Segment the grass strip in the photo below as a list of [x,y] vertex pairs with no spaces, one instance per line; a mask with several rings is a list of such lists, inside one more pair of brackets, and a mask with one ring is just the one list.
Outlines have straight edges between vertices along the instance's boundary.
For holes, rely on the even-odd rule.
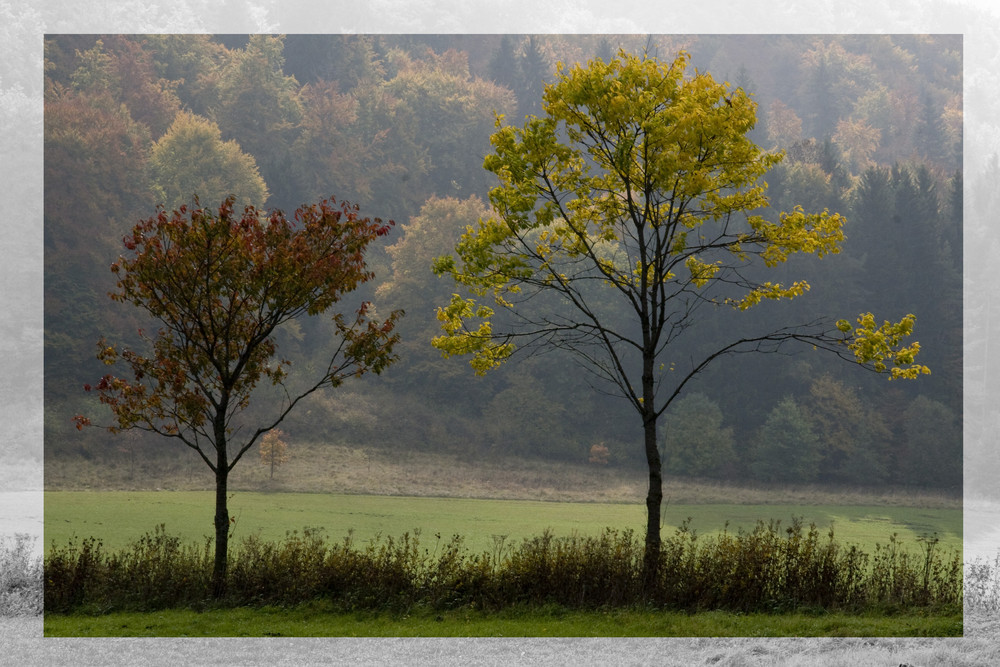
[[741,614],[713,611],[693,614],[647,610],[580,611],[554,606],[535,608],[521,607],[490,614],[468,609],[442,611],[414,610],[404,614],[384,612],[337,612],[318,602],[290,608],[245,608],[198,611],[174,609],[142,613],[112,613],[103,615],[47,614],[44,621],[45,637],[456,637],[730,637],[935,636],[962,636],[962,614],[930,615],[903,613],[890,615],[829,613]]

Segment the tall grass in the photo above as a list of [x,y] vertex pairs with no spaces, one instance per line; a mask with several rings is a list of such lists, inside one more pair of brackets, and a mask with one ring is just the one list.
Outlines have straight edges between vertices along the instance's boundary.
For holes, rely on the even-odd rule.
[[[229,481],[229,491],[297,492],[341,494],[454,497],[462,498],[523,499],[571,502],[643,504],[649,477],[645,469],[556,462],[510,456],[496,458],[464,457],[437,452],[393,451],[345,445],[327,441],[313,442],[296,442],[294,454],[272,481],[263,465],[236,466]],[[812,484],[743,484],[669,476],[665,486],[671,505],[704,504],[865,506],[961,509],[963,496],[910,487],[849,487]],[[145,449],[136,468],[112,458],[55,457],[45,461],[45,486],[48,491],[86,490],[92,491],[168,489],[173,491],[214,490],[214,477],[197,457],[176,457],[159,448]]]
[[31,552],[35,539],[26,534],[17,534],[12,538],[0,536],[0,617],[23,616],[36,616],[41,614],[43,609],[42,559]]
[[51,549],[45,560],[45,609],[50,612],[150,611],[164,608],[261,605],[292,605],[324,599],[345,610],[379,609],[403,612],[416,607],[435,609],[473,608],[491,610],[522,605],[554,605],[582,609],[645,607],[691,611],[781,612],[806,609],[874,612],[916,608],[951,613],[962,608],[962,564],[958,553],[943,554],[933,539],[922,542],[917,550],[905,549],[894,536],[870,554],[837,544],[831,530],[824,539],[816,528],[795,521],[783,531],[778,523],[760,523],[752,530],[701,538],[685,525],[663,541],[660,579],[651,587],[644,585],[641,571],[643,543],[633,532],[608,529],[598,536],[555,538],[549,531],[515,545],[498,535],[491,549],[473,554],[458,535],[445,540],[438,533],[427,548],[418,533],[373,539],[357,546],[351,536],[330,544],[317,529],[289,533],[282,542],[269,542],[247,536],[230,555],[228,591],[223,599],[210,601],[212,558],[211,543],[183,545],[160,526],[121,551],[108,552],[93,538]]

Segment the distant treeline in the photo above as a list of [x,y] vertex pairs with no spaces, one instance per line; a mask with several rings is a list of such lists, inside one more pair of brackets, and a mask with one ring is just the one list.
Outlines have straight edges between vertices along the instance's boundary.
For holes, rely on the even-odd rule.
[[[313,398],[282,427],[291,439],[325,440],[388,448],[438,449],[470,456],[530,456],[585,462],[599,445],[595,465],[641,465],[641,439],[623,402],[591,389],[588,374],[556,353],[522,359],[487,378],[477,378],[461,360],[444,360],[429,344],[439,327],[434,308],[446,303],[454,287],[431,275],[431,260],[450,251],[464,228],[487,214],[490,176],[482,167],[497,114],[513,125],[540,111],[542,88],[559,63],[611,58],[619,48],[665,59],[686,48],[695,66],[750,92],[760,107],[752,138],[762,146],[786,151],[786,158],[767,178],[774,210],[829,208],[848,216],[843,253],[820,260],[791,261],[769,280],[806,277],[812,288],[808,297],[716,320],[717,336],[756,328],[778,316],[792,324],[824,316],[850,319],[867,310],[895,320],[914,312],[921,359],[934,373],[913,383],[890,382],[817,355],[747,355],[701,374],[663,424],[665,467],[672,474],[720,478],[918,485],[958,490],[962,479],[962,36],[769,36],[347,35],[343,36],[59,35],[45,40],[45,456],[118,456],[116,441],[103,433],[72,430],[71,415],[96,409],[81,387],[104,374],[94,344],[103,336],[128,342],[143,323],[132,310],[110,303],[111,263],[121,253],[121,238],[141,217],[189,202],[194,194],[207,206],[234,192],[242,202],[290,210],[329,196],[359,204],[363,213],[397,221],[388,244],[367,258],[377,277],[356,299],[373,299],[378,309],[403,308],[401,360],[383,375]],[[320,355],[328,338],[328,322],[310,319],[280,334],[281,354],[304,367]]]

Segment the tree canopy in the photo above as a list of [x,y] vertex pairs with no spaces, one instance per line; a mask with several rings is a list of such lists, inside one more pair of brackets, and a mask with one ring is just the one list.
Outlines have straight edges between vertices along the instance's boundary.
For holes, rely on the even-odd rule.
[[262,206],[269,196],[267,186],[260,174],[254,157],[244,152],[235,140],[223,141],[218,127],[214,122],[190,113],[180,113],[166,133],[152,145],[149,160],[151,187],[159,203],[169,210],[188,202],[194,193],[208,201],[220,201],[232,193],[238,205]]
[[792,342],[804,342],[858,362],[872,370],[910,378],[930,371],[914,361],[920,344],[903,345],[916,319],[912,315],[879,325],[870,312],[857,317],[857,327],[842,319],[783,325],[771,317],[764,332],[735,336],[685,359],[674,357],[674,345],[682,336],[696,332],[714,310],[744,311],[767,301],[788,301],[810,290],[805,279],[783,283],[764,280],[761,268],[775,268],[796,253],[822,256],[840,251],[845,218],[827,210],[808,214],[799,206],[770,220],[760,213],[768,204],[763,175],[781,160],[781,154],[764,151],[747,137],[756,119],[756,103],[741,89],[733,89],[704,72],[687,75],[688,54],[682,52],[670,63],[620,52],[617,59],[559,68],[556,80],[544,89],[543,117],[530,117],[521,129],[498,122],[484,165],[500,182],[489,194],[493,212],[464,234],[452,254],[437,259],[434,269],[470,291],[472,299],[457,294],[437,312],[444,333],[433,342],[446,355],[471,354],[473,367],[481,374],[507,360],[518,348],[556,348],[571,353],[591,373],[634,407],[642,422],[650,482],[647,500],[647,572],[655,570],[658,557],[662,479],[656,431],[658,420],[688,381],[721,356],[742,352],[775,351]]
[[[111,432],[136,428],[179,441],[196,452],[216,476],[216,531],[215,594],[224,589],[229,522],[226,494],[228,474],[259,438],[280,423],[302,399],[322,387],[336,387],[349,377],[383,370],[395,360],[392,350],[398,338],[392,330],[402,311],[395,311],[379,322],[368,302],[362,302],[353,315],[333,314],[337,341],[323,369],[301,386],[288,382],[289,362],[278,358],[274,334],[279,327],[301,317],[320,314],[338,305],[345,295],[373,277],[364,260],[365,249],[377,238],[387,234],[391,223],[359,216],[356,206],[329,200],[297,210],[292,222],[279,209],[266,213],[248,205],[240,214],[229,197],[216,209],[182,206],[169,215],[164,211],[137,224],[123,242],[127,253],[110,267],[119,280],[112,300],[130,303],[147,312],[160,326],[155,335],[139,332],[150,352],[121,349],[103,340],[98,345],[98,356],[108,367],[123,363],[132,379],[108,373],[92,388],[112,413]],[[280,389],[279,398],[270,397],[268,410],[246,413],[258,385],[265,380]],[[78,428],[91,424],[91,419],[79,414],[75,419]]]

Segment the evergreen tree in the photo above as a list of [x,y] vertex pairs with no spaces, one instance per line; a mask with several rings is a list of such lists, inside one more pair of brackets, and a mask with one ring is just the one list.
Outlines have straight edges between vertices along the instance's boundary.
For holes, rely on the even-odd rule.
[[[757,89],[757,85],[750,75],[745,66],[741,64],[737,72],[735,83],[736,87],[743,90],[760,104],[760,100],[756,99]],[[763,144],[768,136],[767,119],[766,114],[760,114],[754,127],[749,131],[747,136],[756,143]]]
[[963,256],[964,187],[963,171],[960,169],[955,171],[948,183],[947,199],[944,204],[944,218],[942,228],[942,236],[950,251],[953,264],[958,267],[962,266]]
[[487,69],[488,76],[496,83],[506,87],[513,91],[518,89],[518,62],[515,52],[513,37],[506,34],[501,37],[499,46],[494,52]]
[[896,271],[893,265],[882,260],[882,250],[890,246],[894,231],[900,226],[893,221],[895,197],[888,168],[872,166],[862,174],[852,196],[850,217],[851,232],[848,243],[862,259],[864,272],[866,277],[865,284],[878,286],[883,289],[867,288],[866,294],[857,296],[874,300],[877,307],[884,308],[891,300],[884,290],[894,284]]
[[518,111],[520,117],[538,114],[542,108],[542,93],[545,83],[545,79],[549,77],[550,71],[548,61],[541,51],[535,36],[531,34],[523,47],[523,51],[519,63],[518,74],[519,78],[517,91]]
[[287,35],[284,46],[285,71],[302,84],[336,81],[341,91],[349,91],[361,81],[367,79],[380,79],[384,77],[384,64],[376,51],[375,44],[376,37],[369,35]]
[[905,413],[906,454],[899,465],[903,483],[922,486],[944,487],[961,490],[963,461],[962,452],[962,430],[960,422],[954,411],[942,403],[921,395],[912,401]]
[[917,151],[924,159],[934,161],[947,159],[947,144],[942,117],[942,106],[934,94],[929,88],[924,90],[921,96],[921,106],[914,130],[914,144]]
[[755,479],[767,482],[792,482],[803,483],[815,481],[819,467],[819,441],[803,411],[791,396],[780,401],[771,411],[766,421],[756,434],[750,468]]
[[605,62],[609,62],[615,55],[615,51],[606,37],[602,37],[595,52],[595,57]]
[[717,477],[722,476],[728,466],[735,462],[733,430],[722,426],[723,414],[717,403],[701,393],[693,393],[681,399],[668,411],[662,455],[666,472],[672,475]]

